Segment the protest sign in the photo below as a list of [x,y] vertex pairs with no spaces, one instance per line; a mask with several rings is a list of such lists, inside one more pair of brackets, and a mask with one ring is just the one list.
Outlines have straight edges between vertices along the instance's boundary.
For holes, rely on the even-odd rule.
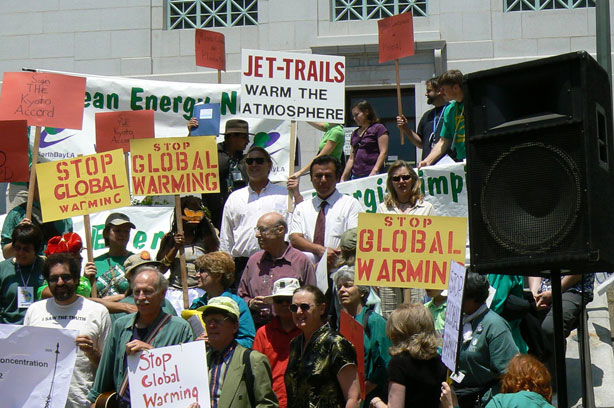
[[13,120],[11,121],[0,121],[0,182],[27,182],[29,179],[29,161],[28,148],[27,121],[23,120]]
[[155,407],[164,408],[186,407],[195,402],[203,408],[210,406],[209,385],[205,345],[204,341],[196,341],[183,344],[147,350],[137,354],[128,355],[128,373],[131,404],[131,408],[144,408]]
[[[239,112],[240,84],[222,84],[176,82],[105,76],[87,76],[87,86],[85,94],[85,107],[82,131],[59,128],[42,128],[40,155],[49,160],[65,159],[95,153],[95,113],[101,112],[133,110],[155,110],[155,133],[157,138],[170,137],[187,134],[186,124],[192,116],[194,107],[198,103],[221,103],[221,127],[229,120],[241,117]],[[270,176],[271,181],[286,181],[288,176],[290,122],[265,119],[243,118],[248,121],[250,132],[255,133],[253,143],[266,149],[272,155],[273,165]],[[218,142],[223,141],[223,136],[218,136]]]
[[[453,164],[439,165],[425,167],[416,171],[421,181],[421,190],[425,197],[425,201],[433,204],[435,214],[440,215],[459,217],[467,217],[468,212],[467,193],[465,179],[465,163],[454,163]],[[386,188],[387,174],[381,174],[373,176],[337,183],[337,190],[344,194],[352,196],[362,203],[365,208],[366,212],[372,213],[376,212],[377,208],[384,200],[387,191]],[[315,189],[302,191],[303,198],[308,199],[316,195]]]
[[459,346],[461,339],[462,302],[465,280],[466,270],[465,266],[456,262],[452,262],[448,291],[446,317],[443,339],[444,341],[442,353],[442,362],[449,368],[452,373],[456,373],[458,360]]
[[345,58],[336,56],[242,49],[241,102],[241,112],[244,116],[299,121],[328,121],[334,123],[343,123],[345,119],[344,113],[345,105]]
[[129,152],[130,146],[129,142],[131,139],[150,138],[154,138],[154,111],[150,110],[135,111],[100,112],[95,114],[96,130],[96,152],[103,152],[121,148],[125,152]]
[[30,72],[5,72],[0,100],[0,117],[4,119],[25,120],[32,126],[49,126],[76,129],[81,129],[83,120],[83,96],[85,91],[86,79],[81,77],[50,73]]
[[411,288],[447,289],[451,260],[465,262],[465,246],[467,238],[467,219],[459,217],[422,216],[398,214],[381,214],[359,213],[356,269],[357,273],[357,285],[381,286]]
[[37,164],[37,179],[39,186],[45,186],[39,189],[42,214],[44,222],[47,222],[109,209],[123,207],[130,204],[130,197],[124,157],[121,148],[109,152],[105,152],[73,159]]
[[364,330],[363,326],[344,310],[341,311],[340,326],[340,334],[348,340],[353,345],[356,352],[357,360],[357,367],[361,389],[361,398],[364,402],[366,398],[365,375],[365,358],[364,335]]
[[225,48],[225,39],[224,34],[213,31],[201,29],[195,29],[195,45],[196,65],[226,71]]
[[378,20],[379,48],[379,62],[381,63],[414,55],[415,51],[413,21],[413,17],[411,13],[404,13]]
[[64,408],[67,398],[77,354],[76,338],[79,333],[75,330],[59,329],[1,324],[0,329],[0,395],[2,399],[2,406],[14,408],[48,407],[53,408]]
[[194,117],[198,119],[198,127],[191,130],[190,135],[193,136],[217,136],[220,132],[221,105],[218,103],[214,104],[197,104],[194,109]]
[[207,136],[155,139],[139,139],[131,141],[131,158],[132,170],[131,179],[134,195],[171,195],[197,193],[212,193],[219,192],[219,176],[217,146],[215,138]]

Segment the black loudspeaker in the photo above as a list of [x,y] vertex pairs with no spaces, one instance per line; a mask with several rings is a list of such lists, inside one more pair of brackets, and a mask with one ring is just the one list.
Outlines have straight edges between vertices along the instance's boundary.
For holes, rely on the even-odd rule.
[[471,247],[471,267],[475,272],[534,275],[557,267],[575,273],[613,270],[614,260],[614,145],[612,133],[612,109],[610,81],[605,70],[586,52],[575,52],[549,58],[468,74],[464,82],[467,155],[467,178],[469,205],[469,227]]

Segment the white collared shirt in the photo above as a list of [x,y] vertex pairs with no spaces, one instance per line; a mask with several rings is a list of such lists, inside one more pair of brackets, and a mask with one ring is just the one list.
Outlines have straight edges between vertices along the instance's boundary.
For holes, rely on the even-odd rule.
[[234,257],[248,257],[261,249],[256,238],[254,229],[259,218],[264,214],[275,211],[287,217],[288,193],[288,188],[269,182],[258,195],[249,185],[231,193],[224,206],[220,235],[220,250],[230,253]]
[[313,239],[318,215],[322,201],[326,201],[328,204],[325,208],[326,222],[325,226],[324,247],[337,248],[340,246],[340,239],[342,234],[349,229],[357,227],[358,221],[358,213],[363,212],[364,208],[359,201],[349,195],[345,195],[336,190],[325,200],[317,196],[302,202],[297,205],[293,214],[292,221],[290,225],[289,234],[296,233],[303,234],[304,238],[313,243]]

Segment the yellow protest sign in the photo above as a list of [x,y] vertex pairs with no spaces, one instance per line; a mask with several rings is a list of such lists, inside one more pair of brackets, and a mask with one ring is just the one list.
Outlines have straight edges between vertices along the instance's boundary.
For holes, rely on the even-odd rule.
[[356,283],[360,285],[413,288],[446,289],[448,285],[450,269],[452,260],[461,263],[465,263],[465,247],[467,236],[467,219],[462,217],[421,216],[398,214],[383,214],[359,213],[359,221],[357,243]]
[[43,220],[45,222],[127,206],[131,203],[124,157],[122,148],[111,151],[59,161],[36,164],[36,173],[41,205]]
[[132,170],[131,178],[134,195],[170,195],[194,193],[212,193],[219,192],[219,178],[218,159],[216,139],[213,135],[200,137],[188,137],[145,139],[134,139],[130,140]]

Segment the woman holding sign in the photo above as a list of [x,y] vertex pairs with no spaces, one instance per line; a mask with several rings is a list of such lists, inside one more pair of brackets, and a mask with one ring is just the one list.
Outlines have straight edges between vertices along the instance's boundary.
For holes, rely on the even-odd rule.
[[369,102],[363,100],[355,105],[352,109],[352,115],[359,128],[354,131],[351,138],[351,153],[342,176],[342,181],[371,176],[381,173],[388,155],[389,134],[385,126],[381,124],[374,110]]
[[[434,215],[433,206],[428,202],[424,201],[421,189],[421,182],[418,176],[409,163],[405,161],[399,160],[393,163],[388,170],[387,187],[388,192],[383,201],[377,208],[377,213],[390,214],[400,214],[423,215],[425,216]],[[382,314],[387,317],[402,303],[423,303],[424,295],[424,291],[420,289],[407,289],[387,287],[379,287],[379,295],[382,300]]]

